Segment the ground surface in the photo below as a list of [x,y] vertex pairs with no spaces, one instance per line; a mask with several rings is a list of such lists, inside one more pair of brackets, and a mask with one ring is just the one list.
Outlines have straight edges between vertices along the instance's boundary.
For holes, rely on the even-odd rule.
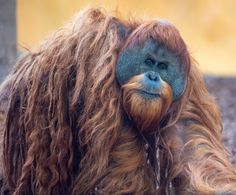
[[236,168],[236,77],[232,78],[210,77],[208,75],[205,79],[207,86],[208,89],[212,95],[216,97],[216,100],[220,106],[222,119],[223,119],[223,125],[224,129],[223,134],[223,139],[224,143],[228,150],[232,153],[234,157],[232,160]]

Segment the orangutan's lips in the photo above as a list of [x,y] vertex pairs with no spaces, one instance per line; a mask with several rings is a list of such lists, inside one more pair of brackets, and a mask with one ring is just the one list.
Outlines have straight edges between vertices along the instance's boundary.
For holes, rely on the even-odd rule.
[[160,94],[158,93],[154,93],[143,90],[137,90],[138,93],[145,96],[146,97],[155,98],[159,98],[160,96]]

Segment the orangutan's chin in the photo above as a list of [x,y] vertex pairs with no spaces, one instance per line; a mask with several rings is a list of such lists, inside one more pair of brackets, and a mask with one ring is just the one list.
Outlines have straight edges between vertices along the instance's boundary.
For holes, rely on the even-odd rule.
[[124,86],[123,101],[123,105],[126,112],[132,121],[133,120],[140,132],[144,133],[145,134],[149,134],[155,132],[158,128],[160,121],[162,118],[166,113],[172,102],[172,93],[171,89],[167,84],[165,88],[164,86],[161,91],[156,93],[152,92],[148,92],[142,89],[130,90],[126,90]]

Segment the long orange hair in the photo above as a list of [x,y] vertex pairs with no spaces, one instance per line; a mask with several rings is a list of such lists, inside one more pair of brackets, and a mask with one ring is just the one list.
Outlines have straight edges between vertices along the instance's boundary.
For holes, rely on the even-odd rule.
[[[169,188],[171,181],[177,177],[182,170],[176,159],[173,147],[167,140],[169,129],[174,128],[177,122],[186,118],[194,119],[209,128],[212,135],[211,140],[222,148],[219,143],[220,131],[217,130],[214,138],[214,128],[220,129],[220,121],[214,122],[214,117],[218,117],[217,111],[209,112],[214,107],[204,99],[205,89],[193,64],[187,48],[178,31],[172,24],[165,25],[161,22],[155,21],[125,21],[111,15],[101,9],[89,9],[82,12],[70,23],[51,36],[36,50],[27,54],[19,60],[12,73],[1,87],[0,94],[0,111],[2,110],[0,121],[1,132],[4,131],[3,146],[3,172],[7,187],[12,194],[103,194],[165,194]],[[123,88],[117,82],[115,76],[115,67],[119,53],[136,41],[143,43],[150,37],[163,45],[176,54],[182,62],[186,77],[187,85],[184,94],[177,100],[169,104],[161,121],[157,121],[156,129],[151,136],[152,143],[150,148],[146,149],[146,136],[139,132],[125,111],[123,101]],[[147,162],[146,153],[151,156],[151,163]],[[156,155],[158,150],[157,143],[161,150],[158,159]],[[189,186],[194,186],[194,177]],[[203,108],[207,103],[207,109]]]

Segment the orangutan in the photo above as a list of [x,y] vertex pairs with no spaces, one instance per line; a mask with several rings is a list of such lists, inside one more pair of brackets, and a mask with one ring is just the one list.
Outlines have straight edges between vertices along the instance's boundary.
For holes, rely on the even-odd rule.
[[202,195],[236,193],[236,172],[229,160],[229,156],[222,143],[222,126],[219,112],[215,102],[206,89],[203,79],[180,34],[173,24],[164,20],[143,21],[139,20],[124,20],[112,15],[101,9],[89,9],[82,12],[70,23],[45,40],[38,49],[29,52],[19,59],[12,72],[0,87],[0,138],[2,158],[1,182],[2,194],[15,194],[64,195],[69,194],[84,195],[95,194],[114,195],[135,194],[139,195],[190,194]]

